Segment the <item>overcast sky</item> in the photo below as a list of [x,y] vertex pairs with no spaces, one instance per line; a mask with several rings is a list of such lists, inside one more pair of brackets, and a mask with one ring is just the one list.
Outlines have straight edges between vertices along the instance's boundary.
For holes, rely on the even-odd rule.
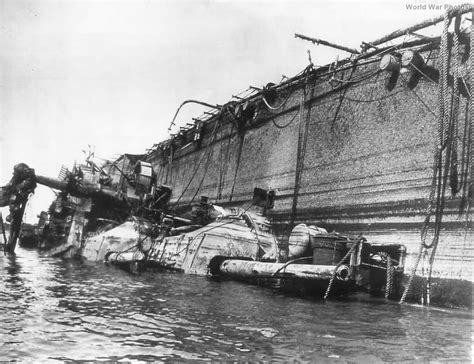
[[[167,137],[167,129],[176,109],[182,101],[192,98],[211,103],[224,103],[250,85],[261,86],[269,82],[280,82],[282,75],[292,76],[308,65],[308,49],[315,64],[322,65],[349,56],[344,52],[311,44],[294,38],[295,31],[357,49],[363,41],[370,41],[392,31],[441,14],[443,10],[428,10],[430,4],[457,4],[453,1],[395,1],[345,2],[257,1],[200,1],[106,0],[100,1],[0,0],[0,186],[8,183],[14,163],[25,162],[39,174],[57,177],[61,165],[70,166],[85,159],[82,150],[94,145],[96,156],[105,158],[124,153],[143,153],[145,149]],[[38,187],[27,216],[30,219],[49,204],[53,196],[47,187]],[[182,126],[201,114],[202,107],[189,106],[177,121]],[[407,9],[411,5],[428,5],[426,9]]]

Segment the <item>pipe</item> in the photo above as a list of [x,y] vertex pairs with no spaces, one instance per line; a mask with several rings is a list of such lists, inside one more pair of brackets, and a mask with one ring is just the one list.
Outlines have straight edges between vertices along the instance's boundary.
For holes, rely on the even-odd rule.
[[[368,43],[373,46],[379,45],[405,35],[438,23],[444,20],[444,14],[435,18],[426,20],[422,22],[409,27],[404,29],[400,29],[393,32],[380,38]],[[474,9],[473,5],[464,4],[458,8],[450,11],[449,16],[452,17],[470,12]]]
[[[319,280],[330,280],[334,271],[334,265],[293,264],[286,267],[284,263],[272,263],[233,259],[223,260],[218,269],[218,274],[230,278],[281,278],[281,276],[289,276],[292,278]],[[349,267],[345,265],[341,265],[336,272],[336,280],[346,281],[350,279],[350,272]]]
[[114,252],[107,255],[106,256],[105,260],[106,262],[115,263],[132,263],[136,261],[142,260],[145,258],[145,254],[143,252],[135,250],[136,251],[124,252]]
[[309,41],[318,45],[320,44],[326,46],[345,51],[352,54],[357,54],[361,53],[358,50],[343,46],[336,44],[323,40],[306,36],[301,34],[295,33],[295,38],[299,38],[303,40]]
[[192,220],[175,216],[164,214],[162,214],[162,217],[165,218],[171,219],[174,221],[184,224],[189,225],[193,225],[194,223]]

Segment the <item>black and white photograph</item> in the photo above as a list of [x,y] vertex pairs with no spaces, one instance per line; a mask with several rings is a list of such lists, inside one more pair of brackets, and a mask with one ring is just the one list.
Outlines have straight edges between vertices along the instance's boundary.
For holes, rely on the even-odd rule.
[[473,347],[472,289],[474,280],[474,134],[472,86],[474,70],[474,4],[455,0],[323,0],[0,0],[0,362],[30,363],[118,362],[129,363],[221,362],[246,363],[425,363],[440,362],[471,363]]

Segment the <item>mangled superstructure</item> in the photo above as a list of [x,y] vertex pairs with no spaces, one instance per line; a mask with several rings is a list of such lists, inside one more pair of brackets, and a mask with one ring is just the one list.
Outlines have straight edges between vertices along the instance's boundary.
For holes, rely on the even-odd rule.
[[[132,215],[147,217],[152,216],[166,205],[171,193],[167,186],[156,186],[152,168],[148,163],[139,160],[141,156],[125,155],[114,162],[99,166],[92,162],[74,166],[71,171],[63,167],[60,172],[58,178],[54,178],[36,175],[34,170],[25,164],[15,165],[11,182],[2,188],[2,206],[9,204],[10,208],[11,233],[5,249],[13,252],[17,241],[23,213],[28,196],[33,192],[37,184],[47,186],[58,191],[56,198],[48,210],[47,222],[41,232],[40,247],[47,249],[54,249],[55,254],[61,253],[70,256],[76,255],[82,247],[82,243],[87,236],[105,228],[122,223]],[[121,167],[116,166],[121,163]]]

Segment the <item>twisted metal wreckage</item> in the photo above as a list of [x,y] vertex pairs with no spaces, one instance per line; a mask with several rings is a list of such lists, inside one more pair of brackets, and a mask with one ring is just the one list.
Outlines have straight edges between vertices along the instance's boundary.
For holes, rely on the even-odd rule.
[[[63,171],[58,179],[39,176],[25,164],[15,166],[12,180],[0,190],[0,206],[10,205],[10,234],[4,251],[13,253],[21,231],[23,213],[29,196],[38,183],[59,190],[57,198],[39,224],[42,229],[38,244],[53,255],[74,256],[111,263],[133,270],[152,267],[170,269],[217,278],[242,280],[325,297],[362,290],[405,301],[422,261],[421,293],[414,296],[429,304],[433,294],[432,269],[443,229],[464,234],[465,241],[472,232],[473,171],[472,164],[472,101],[470,84],[473,72],[472,4],[448,10],[445,15],[390,34],[370,43],[364,42],[360,51],[296,33],[297,38],[351,52],[350,58],[317,68],[312,63],[300,74],[263,88],[252,87],[223,106],[188,100],[179,107],[170,126],[170,131],[182,106],[191,102],[201,104],[210,110],[166,141],[154,146],[143,155],[124,155],[99,167],[88,159],[86,164]],[[398,122],[388,134],[353,137],[348,119],[355,124],[372,123],[368,129],[378,127],[363,109],[346,107],[348,102],[375,108],[379,114]],[[421,242],[417,253],[410,230],[394,234],[390,218],[401,226],[418,225],[422,214]],[[421,130],[436,130],[436,137],[423,142],[407,140],[407,126],[418,123]],[[413,33],[443,21],[441,37],[430,38]],[[373,98],[374,89],[363,88],[374,77],[385,85],[385,95]],[[415,96],[418,111],[408,115],[403,106],[406,93]],[[383,103],[396,95],[402,99],[402,107],[386,111]],[[378,149],[389,148],[398,142],[402,148],[386,150],[400,155],[387,160]],[[322,107],[320,115],[334,115],[316,122],[311,111]],[[411,271],[403,281],[407,244]],[[433,84],[437,91],[437,112],[431,105]],[[386,176],[407,174],[406,180],[381,180]],[[382,44],[404,36],[404,42],[395,46]],[[423,168],[407,170],[405,163],[422,164]],[[404,155],[410,147],[423,157]],[[251,143],[263,134],[269,143]],[[368,227],[366,237],[358,234],[360,226]],[[359,170],[366,173],[368,182],[362,183]],[[471,22],[470,27],[461,28],[462,20]],[[394,237],[406,239],[405,245],[394,241]],[[344,153],[358,156],[343,161]],[[377,234],[369,230],[372,225],[379,225]],[[370,95],[370,99],[357,98],[357,94]],[[209,203],[209,196],[216,194],[215,203]],[[395,184],[392,190],[378,187]],[[335,227],[344,234],[327,231]],[[312,166],[312,160],[327,159]],[[364,157],[370,161],[358,167]]]

